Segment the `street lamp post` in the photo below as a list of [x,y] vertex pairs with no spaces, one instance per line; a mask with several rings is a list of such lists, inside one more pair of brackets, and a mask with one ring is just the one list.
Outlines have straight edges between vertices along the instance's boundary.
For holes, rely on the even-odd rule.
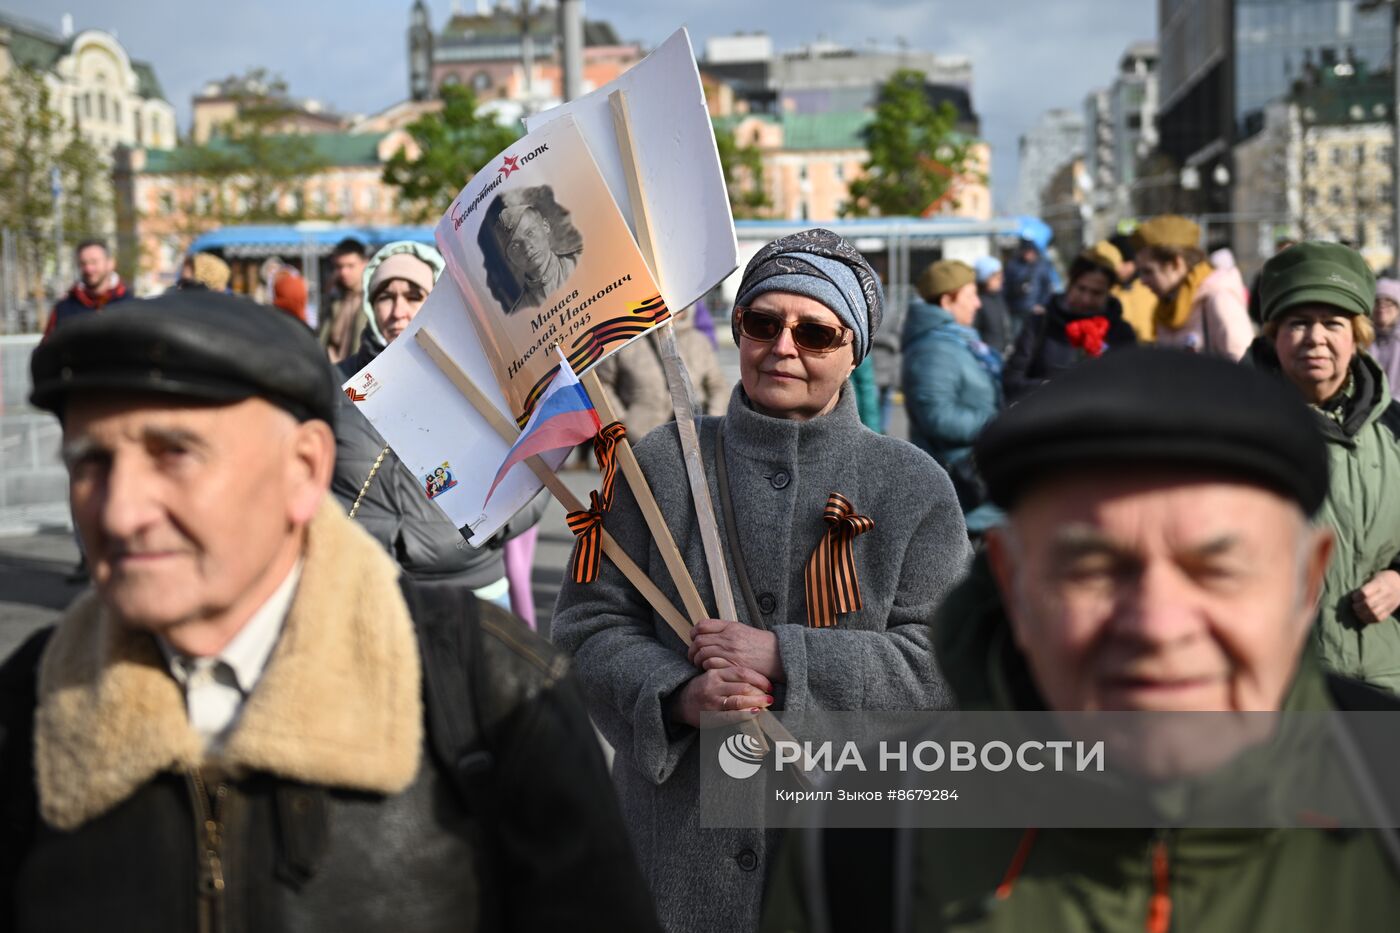
[[50,178],[53,207],[54,257],[55,286],[57,291],[62,289],[64,278],[63,274],[64,246],[64,224],[62,206],[62,176],[59,168],[55,165],[51,170]]
[[521,49],[521,61],[523,76],[523,87],[522,92],[524,113],[534,112],[533,89],[534,54],[532,28],[533,13],[531,0],[519,0],[518,22],[520,27]]
[[561,0],[558,11],[560,27],[561,59],[563,75],[563,98],[566,102],[582,95],[582,60],[583,38],[582,0]]

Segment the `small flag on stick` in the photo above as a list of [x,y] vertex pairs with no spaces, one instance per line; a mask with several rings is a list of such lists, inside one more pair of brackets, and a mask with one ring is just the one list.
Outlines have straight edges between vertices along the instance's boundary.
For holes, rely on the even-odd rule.
[[521,434],[509,451],[487,494],[486,502],[511,468],[529,457],[575,446],[595,436],[602,425],[591,401],[561,351],[559,368],[536,407]]

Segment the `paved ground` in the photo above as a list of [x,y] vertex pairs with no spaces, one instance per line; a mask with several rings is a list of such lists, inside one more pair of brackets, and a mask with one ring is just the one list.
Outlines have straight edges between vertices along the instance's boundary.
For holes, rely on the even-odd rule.
[[[78,561],[78,551],[70,531],[58,528],[47,528],[25,536],[0,537],[0,660],[7,656],[30,632],[57,619],[61,612],[81,591],[84,585],[67,581]],[[565,523],[563,508],[553,501],[541,524],[533,580],[540,630],[547,635],[550,614],[574,543]],[[567,485],[585,502],[588,490],[597,488],[598,476],[595,471],[577,470],[561,473]],[[720,348],[721,367],[734,383],[738,380],[737,352],[732,348]],[[903,407],[895,406],[891,433],[907,437]]]
[[0,657],[5,657],[33,630],[56,619],[61,610],[81,591],[81,585],[67,583],[66,579],[77,563],[78,551],[69,531],[54,529],[27,536],[0,538]]

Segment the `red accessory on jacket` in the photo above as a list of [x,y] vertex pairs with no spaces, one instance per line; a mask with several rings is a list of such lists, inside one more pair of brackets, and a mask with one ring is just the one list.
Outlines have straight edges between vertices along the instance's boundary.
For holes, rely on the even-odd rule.
[[1099,357],[1105,349],[1105,338],[1111,325],[1105,316],[1094,316],[1073,321],[1066,325],[1065,332],[1070,344],[1085,351],[1090,357]]
[[68,294],[72,298],[87,308],[94,310],[100,310],[112,301],[126,298],[126,286],[114,272],[96,289],[91,289],[80,281],[75,283]]

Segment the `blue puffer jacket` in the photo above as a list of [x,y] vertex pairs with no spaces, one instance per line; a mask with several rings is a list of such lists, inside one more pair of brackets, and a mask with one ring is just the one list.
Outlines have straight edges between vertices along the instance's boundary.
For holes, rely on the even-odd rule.
[[930,454],[945,468],[968,454],[977,435],[996,414],[1000,405],[1000,386],[979,362],[963,335],[964,331],[942,307],[921,301],[912,301],[906,318],[902,343],[902,381],[912,443]]

